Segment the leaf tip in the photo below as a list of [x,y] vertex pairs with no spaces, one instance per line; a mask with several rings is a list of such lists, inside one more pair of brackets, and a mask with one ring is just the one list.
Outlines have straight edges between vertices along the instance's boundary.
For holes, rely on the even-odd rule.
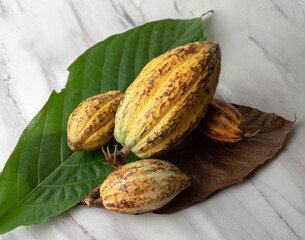
[[201,19],[202,18],[206,15],[210,13],[214,13],[214,10],[210,10],[206,12],[201,15]]
[[291,123],[293,124],[297,121],[297,117],[295,112],[294,115],[295,118],[294,121]]

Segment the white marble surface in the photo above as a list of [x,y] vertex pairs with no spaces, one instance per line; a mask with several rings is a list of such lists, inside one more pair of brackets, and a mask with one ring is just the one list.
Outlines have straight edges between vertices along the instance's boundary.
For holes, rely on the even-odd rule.
[[273,112],[292,121],[297,114],[297,121],[283,151],[250,178],[241,184],[232,186],[213,195],[205,201],[180,212],[169,215],[156,215],[149,213],[136,216],[123,215],[100,209],[74,208],[39,225],[18,228],[0,237],[1,240],[24,239],[177,239],[305,239],[305,125],[305,0],[260,0],[256,1],[246,0],[157,0],[153,1],[135,0],[93,0],[89,1],[73,0],[52,1],[48,0],[0,0],[0,171],[14,148],[23,129],[42,107],[53,89],[58,91],[65,86],[68,74],[66,68],[87,48],[113,34],[118,33],[150,21],[166,18],[188,18],[197,17],[207,10],[214,9],[215,13],[205,20],[208,38],[221,44],[223,57],[221,75],[218,93],[228,101],[251,106],[267,112]]

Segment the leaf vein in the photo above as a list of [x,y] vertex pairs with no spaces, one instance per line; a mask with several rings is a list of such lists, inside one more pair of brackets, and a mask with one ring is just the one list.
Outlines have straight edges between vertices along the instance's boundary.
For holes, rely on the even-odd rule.
[[17,177],[16,182],[17,180],[16,185],[16,202],[20,201],[19,200],[19,179],[20,173],[19,175],[20,169],[20,168],[23,152],[24,142],[26,137],[25,136],[24,134],[21,148],[21,152],[20,159],[18,162],[19,162],[18,169]]
[[65,113],[64,109],[65,101],[66,91],[64,91],[64,95],[63,99],[64,99],[63,105],[62,118],[61,131],[60,135],[61,133],[60,138],[60,149],[59,147],[60,155],[60,160],[62,164],[63,162],[63,138],[62,140],[63,136],[63,128],[64,126],[62,125],[66,124],[64,122],[64,113]]
[[45,185],[45,184],[40,187],[43,187],[50,188],[63,187],[68,186],[75,185],[83,183],[88,182],[95,180],[97,180],[101,178],[104,178],[104,176],[102,177],[101,175],[100,177],[88,179],[83,181],[75,182],[66,184],[50,185]]
[[31,207],[47,206],[58,205],[56,204],[61,204],[69,202],[73,202],[79,199],[80,198],[77,198],[73,199],[60,202],[51,203],[43,204],[22,204],[22,206]]
[[102,160],[98,159],[100,160],[93,161],[88,163],[78,164],[65,165],[62,167],[71,167],[84,166],[93,164],[98,162],[102,162]]
[[126,53],[126,46],[128,38],[130,37],[132,32],[130,31],[126,32],[128,33],[127,37],[125,38],[124,45],[120,60],[118,74],[117,81],[118,85],[117,83],[117,89],[122,90],[120,84],[121,81],[120,80],[121,69],[123,65],[122,62],[124,58],[124,53]]
[[166,51],[165,45],[165,41],[166,33],[168,30],[168,28],[169,22],[165,22],[167,23],[165,24],[163,33],[162,38],[162,52]]
[[40,178],[40,169],[39,171],[40,167],[41,158],[42,146],[43,144],[46,126],[46,120],[48,116],[49,110],[48,112],[49,108],[49,103],[47,107],[46,116],[44,118],[43,128],[40,144],[39,150],[40,149],[38,158],[37,169],[37,173],[38,183],[39,185],[41,181]]
[[153,57],[152,53],[151,52],[151,48],[152,46],[151,41],[154,30],[155,26],[156,28],[157,23],[155,23],[152,28],[151,31],[149,39],[149,43],[148,47],[149,45],[148,51],[149,59],[150,61]]
[[84,62],[83,75],[82,73],[83,77],[80,79],[82,79],[82,83],[81,96],[82,96],[81,99],[82,97],[81,102],[84,98],[84,90],[85,86],[84,88],[85,80],[85,71],[86,73],[85,69],[87,65],[87,62],[89,54],[86,54]]
[[115,38],[116,37],[114,37],[110,39],[108,43],[107,41],[107,45],[105,51],[104,60],[102,74],[100,84],[101,82],[100,87],[100,92],[104,92],[102,90],[102,82],[104,77],[105,71],[105,64],[107,57],[108,48],[110,44]]

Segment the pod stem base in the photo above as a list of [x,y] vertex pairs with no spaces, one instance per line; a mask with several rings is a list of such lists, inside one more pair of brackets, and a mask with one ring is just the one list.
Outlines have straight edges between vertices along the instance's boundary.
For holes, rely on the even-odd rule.
[[89,193],[82,199],[82,203],[86,204],[89,207],[98,207],[98,206],[102,207],[103,205],[102,199],[103,198],[99,197],[99,191],[102,184],[101,184],[97,186]]
[[[112,154],[111,155],[108,145],[107,148],[107,152],[105,151],[103,147],[102,146],[102,150],[107,162],[103,162],[106,164],[110,165],[115,168],[117,168],[124,165],[125,164],[128,157],[131,153],[131,151],[128,147],[124,146],[119,152],[117,149],[117,145],[115,145],[114,153]],[[100,188],[102,184],[101,184],[97,186],[89,193],[82,199],[82,205],[85,205],[89,207],[103,207],[103,203],[102,199],[99,194]]]
[[107,162],[105,164],[111,165],[112,167],[117,168],[124,165],[125,164],[128,157],[131,153],[131,151],[128,147],[124,146],[119,152],[117,149],[117,145],[115,145],[114,153],[112,154],[110,153],[108,145],[107,148],[107,152],[105,151],[103,147],[102,146],[102,150]]
[[260,134],[261,129],[257,129],[256,131],[252,133],[248,132],[246,132],[243,136],[248,138],[256,136],[259,132]]

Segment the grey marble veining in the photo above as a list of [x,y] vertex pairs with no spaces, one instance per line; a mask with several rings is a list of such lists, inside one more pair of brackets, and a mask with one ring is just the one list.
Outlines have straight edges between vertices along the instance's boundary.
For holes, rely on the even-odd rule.
[[220,43],[222,50],[222,69],[217,94],[228,101],[257,108],[263,111],[275,113],[291,121],[297,115],[297,120],[283,150],[271,161],[266,164],[242,183],[227,188],[212,195],[205,201],[174,214],[166,215],[157,215],[150,213],[133,216],[110,212],[104,209],[89,209],[82,207],[75,207],[60,215],[51,218],[39,225],[20,227],[6,234],[0,236],[1,240],[24,239],[191,239],[305,239],[305,152],[304,148],[305,134],[305,0],[286,1],[282,0],[257,1],[243,0],[195,0],[191,1],[179,0],[162,1],[126,0],[89,1],[73,0],[60,1],[0,0],[0,171],[13,150],[22,131],[42,107],[54,89],[58,92],[65,86],[68,74],[67,67],[89,47],[113,34],[119,33],[150,21],[168,18],[194,18],[211,9],[216,12],[212,15],[205,17],[205,22],[208,39]]

